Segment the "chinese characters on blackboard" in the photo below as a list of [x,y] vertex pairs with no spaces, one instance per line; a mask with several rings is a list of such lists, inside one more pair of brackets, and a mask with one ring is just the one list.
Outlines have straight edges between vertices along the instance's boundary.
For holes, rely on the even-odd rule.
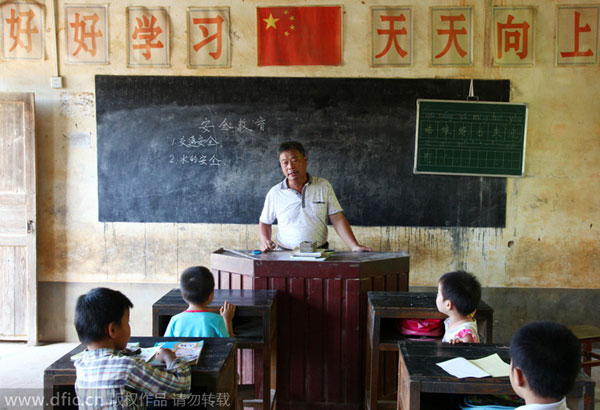
[[168,138],[169,148],[168,163],[175,165],[218,167],[224,165],[223,160],[223,151],[224,147],[223,142],[230,135],[235,134],[239,135],[244,134],[257,135],[265,132],[267,120],[260,115],[252,118],[247,118],[241,117],[235,120],[227,118],[214,122],[211,119],[205,118],[194,134],[172,136]]

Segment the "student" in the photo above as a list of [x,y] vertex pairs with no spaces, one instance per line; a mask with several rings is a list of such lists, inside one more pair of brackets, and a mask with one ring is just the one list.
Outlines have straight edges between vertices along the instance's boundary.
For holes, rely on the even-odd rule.
[[167,398],[180,397],[189,393],[191,380],[189,363],[177,358],[171,350],[161,349],[156,353],[156,359],[166,364],[165,370],[151,366],[139,357],[126,355],[122,352],[126,347],[131,332],[129,323],[130,309],[134,306],[129,299],[120,292],[106,288],[95,288],[78,298],[75,310],[75,325],[79,340],[88,346],[80,358],[75,361],[76,373],[75,389],[77,394],[80,409],[94,409],[105,408],[118,409],[145,408],[147,394],[153,395],[160,394]]
[[165,332],[165,337],[233,337],[232,319],[235,313],[235,306],[226,301],[220,309],[220,315],[205,310],[214,297],[214,279],[210,270],[201,266],[195,266],[186,269],[182,274],[180,280],[180,287],[183,298],[189,305],[187,310],[172,317]]
[[548,321],[530,322],[522,327],[513,336],[510,347],[511,362],[510,367],[510,382],[515,392],[527,403],[516,409],[545,410],[567,410],[565,395],[571,390],[581,366],[581,350],[579,342],[573,333],[566,327],[557,323]]
[[480,343],[477,324],[473,317],[481,298],[481,285],[474,275],[463,271],[455,271],[444,274],[440,279],[438,283],[438,291],[436,299],[436,306],[441,313],[448,315],[448,318],[444,321],[445,331],[442,342],[453,343]]

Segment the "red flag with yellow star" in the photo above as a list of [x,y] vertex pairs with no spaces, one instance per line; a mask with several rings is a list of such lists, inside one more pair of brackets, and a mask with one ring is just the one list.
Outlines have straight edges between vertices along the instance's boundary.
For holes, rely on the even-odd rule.
[[258,66],[279,65],[339,65],[341,61],[341,6],[318,6],[316,7],[257,7],[258,41]]

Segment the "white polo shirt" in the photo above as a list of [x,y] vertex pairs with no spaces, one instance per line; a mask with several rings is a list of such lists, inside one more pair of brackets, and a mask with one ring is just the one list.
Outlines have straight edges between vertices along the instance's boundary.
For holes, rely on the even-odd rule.
[[335,214],[343,211],[339,203],[331,185],[326,179],[308,175],[308,181],[304,186],[301,194],[287,186],[287,178],[271,188],[267,194],[260,218],[260,222],[271,225],[277,220],[278,224],[277,241],[283,248],[294,249],[303,241],[316,241],[319,247],[327,241],[327,220],[329,215]]
[[534,404],[526,405],[515,408],[515,410],[568,410],[566,403],[566,399],[564,396],[563,399],[558,402],[547,404]]

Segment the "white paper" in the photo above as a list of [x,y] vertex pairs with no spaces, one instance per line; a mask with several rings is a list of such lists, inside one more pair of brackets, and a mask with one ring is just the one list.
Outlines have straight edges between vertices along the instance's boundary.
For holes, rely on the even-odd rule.
[[466,359],[462,357],[459,357],[446,361],[438,363],[436,364],[447,372],[452,375],[459,378],[472,377],[481,378],[490,376],[490,374],[484,371],[477,366]]
[[505,362],[501,359],[497,353],[491,355],[480,359],[470,360],[470,362],[476,365],[488,373],[493,377],[498,377],[509,376],[510,372],[510,365]]

